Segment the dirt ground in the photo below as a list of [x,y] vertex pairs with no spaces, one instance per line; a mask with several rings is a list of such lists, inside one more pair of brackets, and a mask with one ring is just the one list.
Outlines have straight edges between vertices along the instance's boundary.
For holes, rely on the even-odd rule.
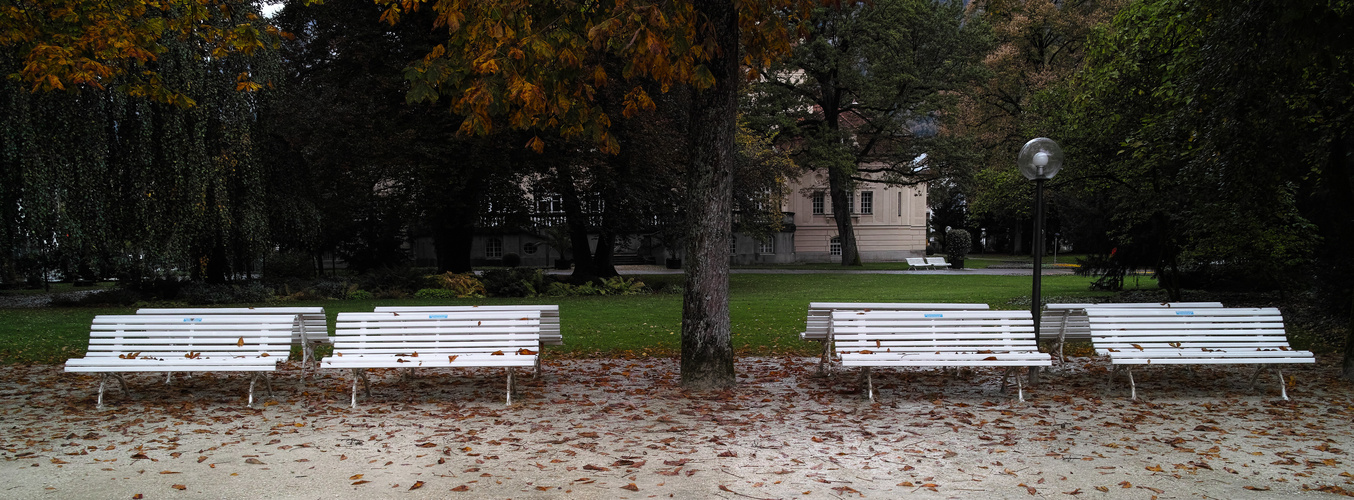
[[1336,378],[1335,360],[1285,371],[1292,401],[1280,400],[1277,376],[1268,372],[1252,390],[1247,369],[1156,367],[1136,372],[1140,401],[1131,401],[1123,377],[1110,384],[1104,361],[1081,357],[1026,390],[1025,404],[998,388],[1001,372],[981,370],[951,376],[936,370],[878,370],[878,402],[870,403],[856,387],[854,372],[821,379],[810,358],[745,358],[738,361],[740,387],[730,392],[692,395],[679,389],[677,362],[672,359],[547,361],[543,378],[518,377],[524,383],[511,406],[504,405],[502,370],[423,371],[406,378],[392,370],[372,372],[373,397],[349,409],[349,374],[327,370],[302,380],[296,361],[272,378],[276,397],[250,408],[244,405],[249,379],[238,374],[202,374],[169,382],[152,374],[129,374],[130,397],[110,389],[105,409],[95,409],[96,377],[63,373],[60,366],[0,366],[0,496],[7,498],[426,498],[891,498],[906,494],[920,498],[1330,498],[1354,489],[1354,400],[1351,385]]

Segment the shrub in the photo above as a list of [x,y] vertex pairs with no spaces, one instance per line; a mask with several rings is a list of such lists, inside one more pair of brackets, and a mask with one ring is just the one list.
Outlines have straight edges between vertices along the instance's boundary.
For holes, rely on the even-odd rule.
[[349,283],[345,280],[321,280],[314,283],[311,287],[315,294],[323,298],[329,298],[342,300],[349,298],[349,294],[357,289],[357,285]]
[[393,292],[397,291],[408,293],[431,286],[439,287],[426,282],[424,272],[411,267],[381,267],[370,271],[360,276],[357,280],[358,288],[370,291],[379,296],[382,292]]
[[471,273],[456,274],[448,272],[444,274],[429,276],[428,280],[432,283],[434,288],[451,291],[455,298],[482,298],[486,296],[487,292],[483,283]]
[[269,257],[265,262],[262,272],[262,277],[265,282],[273,285],[313,279],[317,274],[315,261],[308,255],[303,252],[290,251],[278,253]]
[[507,267],[511,268],[515,268],[521,265],[521,258],[518,254],[514,253],[508,253],[502,256],[502,264]]
[[616,276],[605,280],[602,283],[603,294],[610,295],[634,295],[644,293],[646,288],[643,282],[633,278],[626,278],[622,276]]
[[82,295],[77,298],[70,294],[58,294],[52,298],[51,305],[55,307],[94,306],[129,306],[133,305],[142,299],[141,294],[133,290],[122,288],[115,288],[90,293]]
[[425,299],[451,299],[458,298],[455,292],[446,289],[436,288],[426,288],[418,290],[415,294],[415,297]]
[[540,269],[520,268],[515,268],[510,270],[496,269],[487,270],[479,277],[488,295],[498,297],[529,297],[542,294],[547,288],[549,279]]
[[355,290],[348,294],[348,299],[352,300],[367,301],[372,300],[376,297],[372,293],[364,290]]
[[945,247],[949,261],[956,261],[963,260],[970,251],[972,242],[970,234],[965,229],[952,229],[945,234]]
[[190,283],[179,289],[179,299],[193,305],[205,305],[239,303],[262,302],[269,300],[273,297],[272,292],[258,283],[250,283],[243,285],[215,284],[200,283]]

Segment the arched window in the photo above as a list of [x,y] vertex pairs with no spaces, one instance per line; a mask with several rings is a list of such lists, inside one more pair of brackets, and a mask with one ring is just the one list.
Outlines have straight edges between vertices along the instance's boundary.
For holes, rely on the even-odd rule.
[[503,240],[498,237],[491,237],[486,240],[485,251],[485,257],[491,259],[502,258],[503,254]]

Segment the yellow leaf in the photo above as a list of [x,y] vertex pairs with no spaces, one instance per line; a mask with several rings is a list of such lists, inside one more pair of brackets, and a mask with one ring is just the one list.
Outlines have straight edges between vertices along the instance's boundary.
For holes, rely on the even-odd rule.
[[237,342],[237,346],[239,347],[243,347],[245,344],[243,337],[240,337]]

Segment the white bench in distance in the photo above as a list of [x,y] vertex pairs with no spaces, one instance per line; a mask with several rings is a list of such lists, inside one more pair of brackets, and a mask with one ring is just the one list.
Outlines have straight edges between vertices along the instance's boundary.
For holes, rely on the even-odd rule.
[[509,405],[515,388],[514,368],[533,368],[538,362],[541,316],[539,311],[464,311],[459,312],[405,313],[339,313],[336,323],[333,355],[321,360],[321,368],[351,369],[353,374],[352,407],[356,407],[358,379],[362,381],[369,399],[372,393],[364,370],[371,368],[424,368],[503,367],[507,372],[507,401]]
[[1040,318],[1041,341],[1045,339],[1044,335],[1056,331],[1054,345],[1058,353],[1057,359],[1061,364],[1066,362],[1063,350],[1067,339],[1090,341],[1091,337],[1090,328],[1085,309],[1092,307],[1107,308],[1133,308],[1199,309],[1224,307],[1221,302],[1160,302],[1158,303],[1081,303],[1047,304]]
[[946,268],[951,267],[951,264],[946,261],[944,257],[929,257],[925,259],[927,264],[937,268]]
[[911,269],[931,269],[935,267],[927,262],[925,258],[921,257],[913,257],[911,258],[906,258],[906,261]]
[[811,302],[808,308],[805,331],[800,333],[801,340],[822,342],[822,346],[819,371],[823,372],[829,365],[832,352],[832,336],[831,327],[832,313],[836,311],[891,311],[924,310],[928,311],[943,310],[989,310],[988,304],[972,303],[862,303],[840,302]]
[[290,352],[293,322],[291,318],[275,315],[174,316],[170,315],[99,315],[92,322],[89,347],[84,357],[69,359],[65,365],[65,372],[101,373],[97,405],[102,408],[105,388],[109,378],[115,378],[120,384],[125,397],[128,391],[122,372],[214,372],[236,371],[251,372],[248,403],[252,406],[254,399],[254,387],[259,378],[263,378],[271,397],[271,384],[265,374],[276,370],[278,362],[286,360]]
[[[1001,385],[1004,391],[1007,376],[1018,367],[1051,366],[1051,355],[1039,351],[1034,341],[1032,313],[1028,311],[839,311],[832,313],[832,327],[836,350],[844,367],[862,367],[862,377],[867,380],[869,397],[873,401],[872,367],[1006,367]],[[1018,397],[1023,402],[1023,384],[1017,374]]]
[[248,315],[273,314],[293,317],[292,343],[302,347],[302,374],[309,362],[319,362],[314,353],[315,344],[331,344],[328,332],[328,322],[323,307],[236,307],[234,308],[144,308],[136,310],[136,314],[182,316],[205,315]]
[[[1093,344],[1098,354],[1109,356],[1114,368],[1110,380],[1121,368],[1128,373],[1132,398],[1136,400],[1136,385],[1130,369],[1133,365],[1257,364],[1258,368],[1251,378],[1252,386],[1262,370],[1280,364],[1315,363],[1312,352],[1294,350],[1289,346],[1280,311],[1276,308],[1210,308],[1190,310],[1157,308],[1147,309],[1095,307],[1086,309],[1090,325]],[[1278,372],[1282,398],[1288,400],[1282,374]]]

